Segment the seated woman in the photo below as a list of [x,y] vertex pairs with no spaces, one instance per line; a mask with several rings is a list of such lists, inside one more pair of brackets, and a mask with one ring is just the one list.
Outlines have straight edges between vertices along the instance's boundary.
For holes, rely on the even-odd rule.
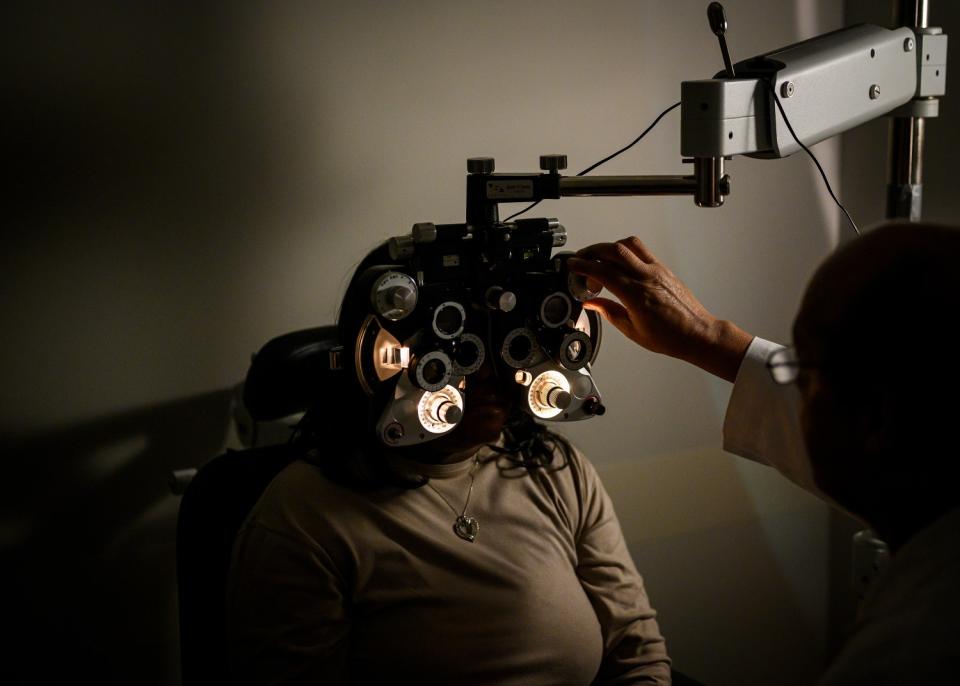
[[[268,487],[237,537],[228,589],[228,631],[233,675],[238,683],[385,684],[670,684],[670,662],[641,578],[631,560],[609,498],[592,466],[563,437],[544,428],[519,408],[517,382],[488,355],[466,384],[464,412],[455,429],[437,439],[406,447],[388,447],[375,432],[379,409],[349,364],[342,387],[326,390],[326,408],[307,412],[296,439],[305,457],[289,465]],[[340,340],[355,342],[370,313],[369,286],[361,278],[369,266],[391,263],[386,246],[381,246],[360,263],[343,299],[338,324]]]

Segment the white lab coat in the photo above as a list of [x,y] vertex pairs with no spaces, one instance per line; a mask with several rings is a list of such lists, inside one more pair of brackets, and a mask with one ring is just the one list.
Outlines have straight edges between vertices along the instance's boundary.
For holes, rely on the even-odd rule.
[[774,382],[766,365],[769,355],[783,346],[757,337],[753,339],[740,366],[726,414],[723,430],[725,451],[772,466],[803,488],[819,493],[814,484],[799,423],[799,394],[794,384],[781,385]]

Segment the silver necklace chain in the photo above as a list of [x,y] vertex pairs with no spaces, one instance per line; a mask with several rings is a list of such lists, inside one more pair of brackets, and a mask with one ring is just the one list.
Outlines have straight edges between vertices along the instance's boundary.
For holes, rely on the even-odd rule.
[[430,489],[434,491],[453,512],[456,517],[453,525],[453,529],[457,536],[469,542],[473,542],[476,538],[479,528],[479,524],[475,517],[466,516],[466,510],[469,505],[474,485],[476,472],[479,464],[479,455],[474,460],[474,464],[470,472],[470,482],[467,494],[463,508],[459,513],[446,497],[428,480],[426,484]]

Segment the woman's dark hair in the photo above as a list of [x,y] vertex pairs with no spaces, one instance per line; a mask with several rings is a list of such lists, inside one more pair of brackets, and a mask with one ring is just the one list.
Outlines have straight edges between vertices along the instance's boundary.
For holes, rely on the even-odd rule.
[[[378,419],[378,403],[369,397],[363,389],[353,362],[354,344],[365,320],[370,313],[370,300],[362,276],[371,266],[392,264],[386,242],[373,250],[357,265],[341,302],[337,323],[338,336],[343,348],[343,370],[336,388],[324,389],[323,397],[307,410],[292,440],[307,452],[311,461],[320,466],[329,478],[354,488],[367,489],[389,486],[404,488],[415,488],[427,483],[423,478],[412,479],[392,469],[384,457],[386,449],[378,439],[374,428]],[[573,448],[566,438],[548,429],[518,407],[508,419],[504,429],[504,446],[490,446],[500,457],[503,468],[532,470],[552,465],[560,469],[568,463]],[[333,441],[331,437],[334,433],[345,440]],[[555,466],[557,453],[562,457]]]

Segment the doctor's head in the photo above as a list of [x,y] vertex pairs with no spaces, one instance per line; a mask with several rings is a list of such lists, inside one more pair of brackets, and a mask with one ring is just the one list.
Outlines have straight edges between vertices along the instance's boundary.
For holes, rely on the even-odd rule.
[[960,301],[960,228],[919,224],[886,224],[837,250],[817,271],[807,289],[793,329],[799,368],[798,382],[805,439],[818,486],[844,506],[873,524],[879,519],[916,520],[904,526],[916,526],[960,502],[947,473],[953,470],[960,425],[960,361],[954,348]]

